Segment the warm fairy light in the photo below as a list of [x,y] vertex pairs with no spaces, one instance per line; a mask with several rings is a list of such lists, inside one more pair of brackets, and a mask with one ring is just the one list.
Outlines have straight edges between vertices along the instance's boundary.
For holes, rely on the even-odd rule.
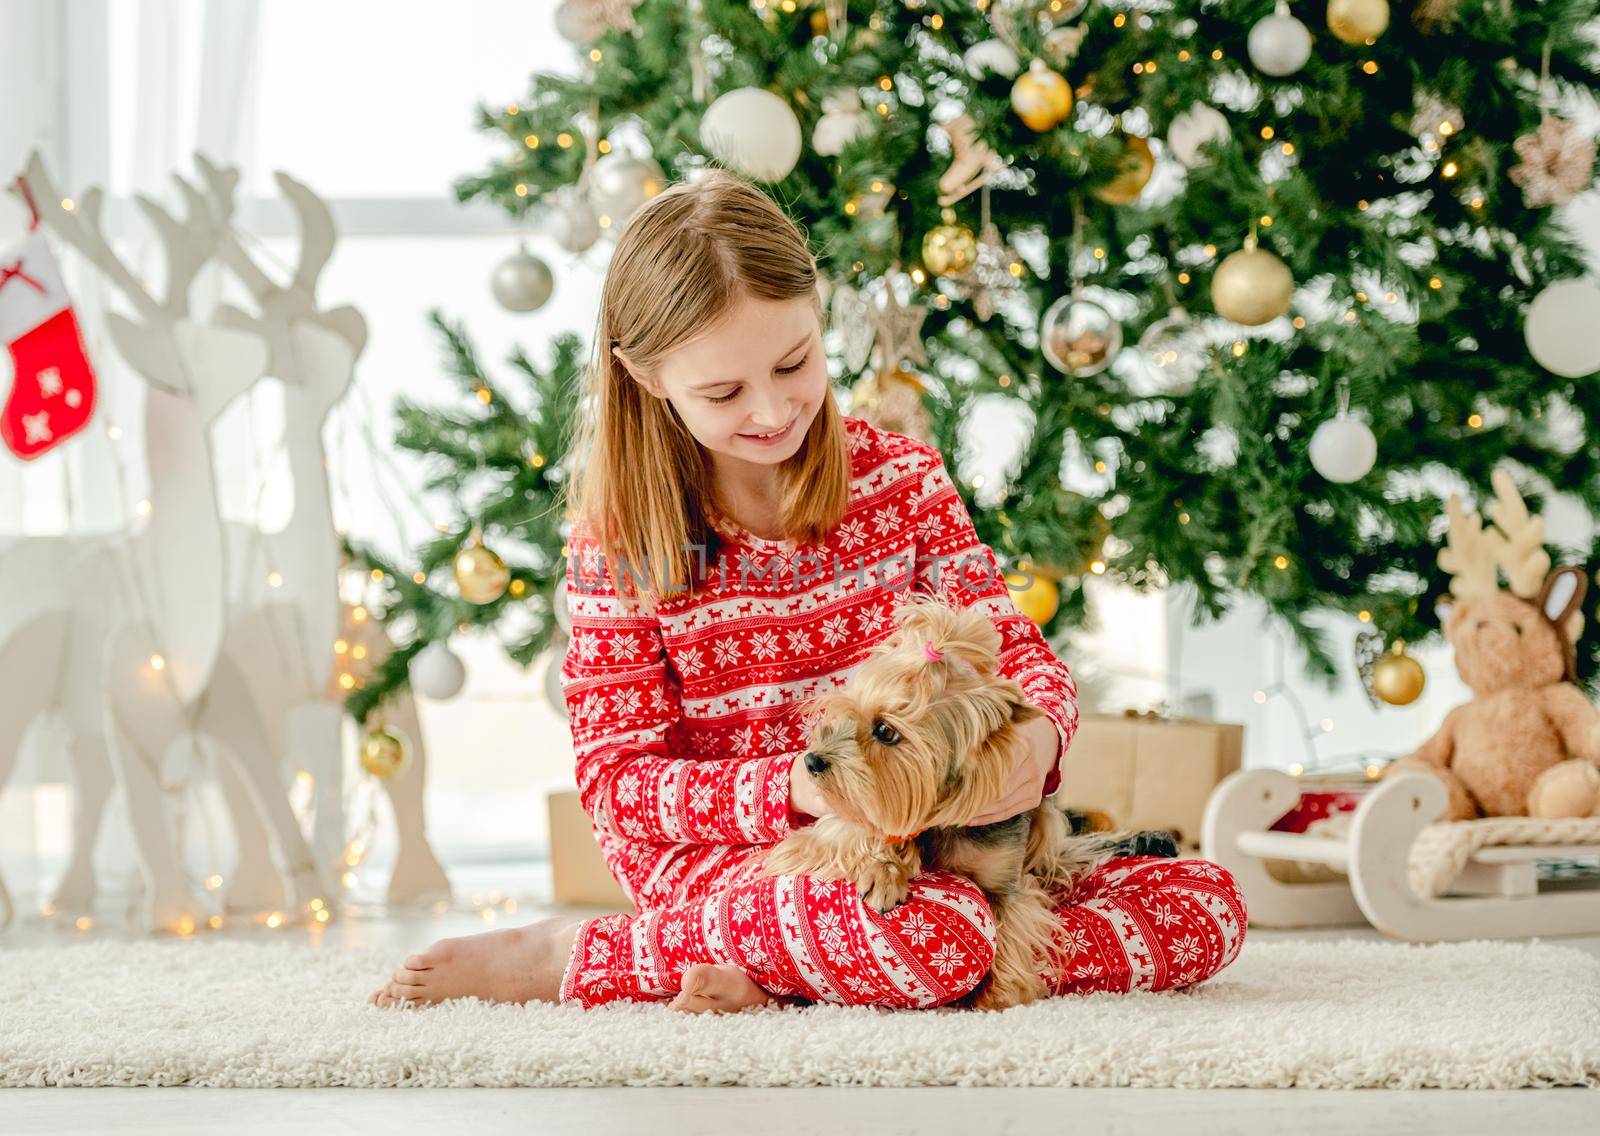
[[1376,74],[1379,68],[1376,61],[1368,60],[1362,64],[1362,69],[1366,74],[1371,75]]
[[881,101],[875,104],[876,111],[882,116],[886,117],[888,113],[888,107],[887,103]]
[[542,468],[546,461],[545,457],[541,453],[535,452],[529,457],[529,464],[535,468]]
[[1370,204],[1367,200],[1363,199],[1363,200],[1358,201],[1358,209],[1363,212],[1369,210]]
[[1370,611],[1364,609],[1359,611],[1357,617],[1359,621],[1365,623],[1371,621],[1372,617]]
[[1359,291],[1355,294],[1358,302],[1364,303],[1368,301],[1368,297],[1366,293]]
[[426,582],[426,574],[419,570],[413,574],[412,579],[415,584],[421,585]]
[[1213,244],[1209,243],[1204,246],[1203,251],[1207,257],[1215,257],[1218,248]]
[[914,268],[910,274],[914,282],[919,285],[924,283],[926,278],[925,274],[921,268]]
[[223,917],[220,915],[213,915],[208,920],[208,926],[214,929],[220,929],[223,924]]
[[1180,284],[1188,284],[1191,279],[1190,274],[1186,272],[1183,272],[1178,275],[1177,279]]
[[1475,196],[1469,203],[1471,208],[1478,209],[1484,205],[1484,198],[1480,196]]
[[153,509],[153,505],[147,498],[138,502],[136,506],[136,512],[141,516],[146,516],[150,515]]
[[525,145],[530,149],[537,149],[540,144],[540,140],[537,134],[530,133],[524,139]]
[[1107,569],[1106,564],[1102,561],[1097,559],[1090,564],[1090,569],[1093,574],[1100,575],[1105,573]]
[[70,213],[76,210],[75,202],[70,198],[63,198],[61,202],[61,206],[63,210]]
[[1024,271],[1024,265],[1019,261],[1012,261],[1008,266],[1008,270],[1013,277],[1021,277]]
[[1262,227],[1270,227],[1273,223],[1273,218],[1269,215],[1262,215],[1260,219],[1260,223]]
[[1096,247],[1093,251],[1094,258],[1098,260],[1103,260],[1107,254],[1103,247]]
[[1114,18],[1113,23],[1115,27],[1120,28],[1124,26],[1126,22],[1126,15],[1122,13],[1118,13]]
[[314,776],[308,771],[301,770],[296,773],[295,779],[297,784],[304,788],[309,789],[313,787],[315,782]]
[[367,655],[367,648],[363,645],[356,645],[351,652],[353,658],[357,660],[364,659]]
[[1297,316],[1292,320],[1292,325],[1297,329],[1304,329],[1306,325],[1305,317]]
[[281,573],[277,571],[273,571],[268,574],[267,581],[268,586],[274,588],[282,587],[283,577]]
[[1187,62],[1191,57],[1189,51],[1185,49],[1180,51],[1178,57],[1180,61]]
[[981,474],[972,478],[969,484],[974,489],[981,488],[984,483],[984,478]]
[[1294,763],[1289,766],[1288,771],[1291,776],[1300,776],[1304,771],[1304,767],[1299,763]]
[[1190,523],[1191,518],[1189,512],[1181,512],[1178,516],[1179,523],[1183,525]]
[[1097,460],[1094,464],[1095,471],[1098,473],[1105,473],[1108,467],[1103,460]]
[[184,916],[177,925],[177,932],[181,935],[189,935],[193,933],[195,929],[195,923],[193,918],[189,916]]
[[1331,732],[1334,727],[1333,719],[1325,718],[1320,721],[1320,727],[1323,732]]
[[855,199],[851,199],[844,204],[843,211],[848,215],[854,216],[857,211],[857,205]]
[[1267,695],[1265,691],[1261,690],[1256,690],[1252,696],[1254,701],[1258,704],[1264,704],[1267,699]]
[[518,104],[513,103],[506,106],[505,114],[514,116],[519,113],[519,108]]
[[603,57],[601,50],[596,48],[589,51],[589,58],[592,62],[599,63]]
[[353,609],[352,618],[357,622],[362,622],[366,620],[368,616],[367,609],[363,606],[358,605]]
[[1142,74],[1144,69],[1144,65],[1142,62],[1138,62],[1132,65],[1132,70],[1135,75]]
[[515,579],[510,582],[508,590],[513,597],[520,597],[526,592],[526,585],[524,581],[520,579]]
[[1274,564],[1277,569],[1282,570],[1286,569],[1289,564],[1287,557],[1280,555],[1274,558]]
[[381,581],[384,575],[382,570],[377,568],[373,568],[370,573],[370,576],[373,581]]
[[347,871],[341,875],[341,882],[344,887],[348,889],[354,887],[357,882],[357,878],[354,873]]
[[476,395],[481,404],[487,405],[492,402],[492,392],[487,386],[479,386],[476,391]]
[[1223,57],[1223,53],[1221,49],[1214,49],[1211,54],[1212,60],[1221,60]]
[[334,647],[334,652],[338,655],[342,655],[348,652],[348,644],[345,640],[341,639],[335,642]]
[[1474,429],[1480,428],[1483,424],[1483,419],[1480,414],[1474,413],[1468,417],[1467,422],[1469,426]]
[[1446,178],[1454,177],[1459,171],[1459,165],[1454,161],[1447,161],[1441,169],[1442,176]]
[[892,90],[892,79],[887,75],[883,75],[878,81],[878,85],[882,90],[887,91]]
[[612,147],[608,139],[602,139],[597,143],[597,147],[598,152],[603,154],[611,152]]
[[1381,767],[1376,764],[1370,764],[1365,767],[1365,773],[1368,778],[1376,779],[1381,774]]
[[1452,122],[1445,120],[1440,123],[1438,127],[1438,133],[1443,136],[1448,136],[1454,133],[1455,128]]
[[348,673],[342,673],[339,677],[338,682],[341,688],[345,690],[353,689],[355,685],[355,680],[354,676]]
[[1352,310],[1347,310],[1343,317],[1346,322],[1353,322],[1356,318],[1356,313]]
[[149,659],[149,664],[152,669],[159,672],[164,669],[166,663],[164,658],[159,654],[152,654]]
[[943,18],[939,13],[934,13],[930,18],[930,27],[934,30],[940,30],[943,26]]
[[215,891],[221,888],[224,879],[219,875],[214,874],[207,878],[205,884],[207,890]]
[[1397,293],[1390,291],[1385,294],[1386,301],[1390,303],[1395,303],[1398,298]]
[[1008,387],[1012,381],[1010,376],[1007,374],[1003,374],[997,377],[997,384],[1002,387]]
[[264,921],[269,928],[275,929],[281,925],[284,920],[280,912],[271,912]]
[[1235,357],[1241,357],[1246,353],[1247,345],[1244,341],[1236,341],[1232,346],[1232,352]]
[[122,435],[122,431],[119,426],[114,425],[107,427],[107,434],[110,439],[114,441],[120,439]]
[[323,924],[329,921],[330,913],[325,909],[320,909],[315,912],[314,918],[318,924]]
[[1436,290],[1442,288],[1442,280],[1436,276],[1429,279],[1429,288]]
[[1275,130],[1271,125],[1263,126],[1260,132],[1261,137],[1265,140],[1271,140],[1275,135]]
[[515,192],[518,197],[525,197],[528,193],[528,187],[524,184],[519,183],[515,187]]
[[612,220],[608,214],[601,214],[597,216],[597,226],[602,229],[609,229],[612,224]]
[[571,134],[566,132],[562,132],[557,135],[557,145],[563,149],[569,148],[573,143],[573,138]]
[[1286,141],[1282,143],[1280,148],[1282,153],[1286,156],[1291,155],[1295,152],[1295,148],[1292,142]]
[[87,916],[81,916],[76,919],[75,924],[76,928],[81,931],[85,931],[90,930],[93,926],[93,919]]
[[314,898],[309,902],[309,907],[314,911],[319,911],[324,909],[325,905],[324,901],[320,898]]

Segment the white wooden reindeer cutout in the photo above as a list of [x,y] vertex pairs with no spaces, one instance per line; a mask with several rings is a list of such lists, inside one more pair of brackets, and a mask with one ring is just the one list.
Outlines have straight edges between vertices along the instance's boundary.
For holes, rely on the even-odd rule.
[[[222,232],[217,254],[247,288],[260,310],[255,316],[222,304],[217,321],[262,336],[270,346],[269,373],[282,382],[286,444],[294,489],[292,514],[283,532],[231,531],[245,541],[231,551],[230,613],[224,652],[253,677],[249,688],[269,726],[279,776],[288,760],[312,776],[317,789],[314,846],[319,864],[330,865],[343,853],[342,766],[343,693],[332,681],[335,640],[357,638],[341,631],[340,542],[333,518],[323,434],[330,411],[347,393],[367,335],[365,319],[351,306],[321,308],[316,297],[318,279],[330,259],[336,237],[330,210],[309,188],[281,171],[274,177],[300,222],[299,257],[290,280],[280,284],[254,260],[231,229]],[[405,773],[384,782],[395,812],[399,845],[388,897],[392,904],[435,901],[451,894],[447,879],[424,832],[425,756],[411,698],[402,694],[386,712],[412,739],[413,759]],[[276,875],[248,869],[262,857],[241,855],[240,867],[226,894],[229,909],[259,911],[279,907],[300,908],[319,884],[313,879],[290,878],[295,893],[286,905],[279,901]],[[234,176],[196,159],[219,215],[231,216]],[[376,620],[365,620],[357,643],[375,664],[392,648]],[[242,850],[262,843],[243,804],[233,809]],[[248,739],[229,737],[230,745],[248,745]]]
[[131,303],[136,319],[109,314],[108,330],[117,350],[147,384],[145,418],[151,492],[142,529],[98,541],[25,540],[6,550],[0,569],[6,617],[0,624],[0,680],[21,693],[0,716],[0,774],[9,773],[23,731],[42,710],[55,709],[67,715],[78,795],[75,853],[54,905],[62,909],[85,908],[94,891],[90,853],[113,775],[126,800],[145,890],[143,920],[146,928],[191,931],[206,922],[206,912],[189,887],[166,813],[160,765],[178,740],[194,746],[208,719],[243,700],[238,675],[219,667],[223,633],[223,534],[211,472],[209,427],[221,411],[265,374],[268,347],[259,336],[234,329],[199,325],[189,318],[189,287],[214,250],[220,227],[202,194],[179,177],[187,214],[181,222],[148,198],[137,200],[164,245],[167,281],[161,300],[154,298],[116,255],[100,226],[101,193],[91,188],[74,207],[53,185],[36,153],[23,174],[47,229],[84,254]]

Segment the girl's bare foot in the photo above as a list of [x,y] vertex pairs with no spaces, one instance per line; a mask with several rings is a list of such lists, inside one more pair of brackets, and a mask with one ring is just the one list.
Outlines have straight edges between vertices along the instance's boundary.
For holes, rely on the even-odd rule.
[[672,1009],[695,1013],[708,1012],[735,1012],[751,1006],[785,1004],[787,1000],[772,995],[736,967],[729,965],[696,964],[688,968],[682,976],[679,994],[668,1005]]
[[389,981],[369,996],[369,1003],[381,1007],[424,1004],[471,996],[497,1002],[558,1001],[561,981],[579,927],[586,917],[563,916],[542,920],[528,926],[442,940],[405,959],[402,967],[394,971]]

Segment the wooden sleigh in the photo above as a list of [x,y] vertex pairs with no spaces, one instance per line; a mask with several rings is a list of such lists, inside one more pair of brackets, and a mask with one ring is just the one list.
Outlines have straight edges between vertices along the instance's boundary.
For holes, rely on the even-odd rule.
[[[1537,861],[1600,857],[1600,842],[1480,847],[1438,896],[1420,894],[1412,884],[1410,868],[1413,845],[1447,805],[1446,788],[1428,774],[1409,772],[1387,777],[1363,797],[1352,816],[1347,839],[1270,830],[1272,825],[1298,802],[1303,785],[1297,778],[1276,770],[1252,769],[1227,776],[1208,800],[1201,831],[1201,855],[1231,871],[1243,892],[1251,925],[1276,928],[1304,928],[1369,923],[1389,937],[1410,941],[1452,941],[1600,933],[1600,876],[1541,890]],[[1325,865],[1345,878],[1310,882],[1286,882],[1269,870],[1269,860]]]

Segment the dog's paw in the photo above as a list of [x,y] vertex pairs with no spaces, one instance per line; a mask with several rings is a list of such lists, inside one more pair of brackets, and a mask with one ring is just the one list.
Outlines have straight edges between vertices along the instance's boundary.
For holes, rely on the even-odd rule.
[[859,887],[863,902],[880,914],[886,914],[904,901],[909,893],[909,886],[907,882],[889,877],[881,877]]

